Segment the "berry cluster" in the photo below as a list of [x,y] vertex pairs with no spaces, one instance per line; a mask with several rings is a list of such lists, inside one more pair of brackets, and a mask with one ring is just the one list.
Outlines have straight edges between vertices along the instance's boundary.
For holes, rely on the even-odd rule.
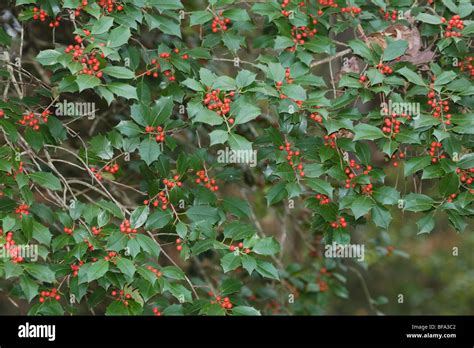
[[[235,95],[235,91],[231,91],[227,93],[223,92],[219,89],[214,90],[209,90],[205,95],[203,100],[203,104],[210,110],[214,110],[217,114],[225,117],[230,111],[232,101],[231,97],[232,99]],[[228,121],[231,124],[233,124],[235,120],[233,118],[229,118]]]
[[145,129],[146,133],[151,133],[155,136],[155,140],[160,143],[163,143],[165,139],[165,132],[162,126],[155,127],[151,126],[146,126]]
[[102,228],[99,228],[95,226],[94,226],[90,229],[92,230],[92,234],[94,235],[98,235],[102,232]]
[[220,11],[219,14],[214,17],[211,27],[212,27],[212,31],[213,33],[217,33],[219,30],[219,29],[223,32],[227,31],[228,30],[228,26],[231,22],[232,21],[228,18],[222,17],[222,11]]
[[[293,26],[291,30],[291,34],[293,38],[293,42],[295,43],[295,46],[299,44],[301,45],[305,44],[305,43],[308,38],[312,38],[317,33],[317,29],[315,28],[312,29],[306,26],[302,26],[298,27],[297,26]],[[317,24],[317,20],[313,18],[312,22],[313,24]]]
[[40,295],[39,301],[40,303],[44,303],[47,299],[53,299],[57,301],[60,301],[61,297],[59,294],[57,289],[55,288],[53,288],[49,291],[42,291],[38,294]]
[[368,195],[372,195],[373,191],[373,184],[369,183],[369,184],[361,186],[362,193]]
[[335,8],[339,7],[338,6],[338,4],[333,0],[318,0],[319,4],[323,6],[327,6]]
[[[93,251],[94,249],[94,245],[93,247],[92,243],[90,243],[88,239],[84,238],[83,241],[83,242],[87,244],[88,248],[89,251]],[[95,259],[94,261],[96,261]]]
[[[82,63],[83,69],[79,71],[79,74],[85,74],[97,77],[98,78],[102,78],[103,74],[100,70],[100,61],[97,57],[97,51],[92,51],[87,54],[84,53],[84,49],[79,45],[82,43],[82,38],[78,35],[74,38],[77,43],[76,45],[70,45],[65,49],[65,53],[69,54],[71,53],[74,61]],[[100,57],[105,59],[105,54],[101,53]]]
[[333,133],[329,135],[324,135],[324,145],[334,149],[335,147],[336,149],[336,142],[337,134],[335,133]]
[[119,169],[119,165],[116,163],[112,165],[106,165],[104,168],[105,171],[111,173],[111,174],[115,174],[117,173]]
[[90,167],[91,172],[93,172],[95,177],[97,178],[97,180],[101,181],[103,179],[102,175],[100,171],[93,167]]
[[400,131],[401,122],[396,119],[400,116],[393,112],[390,116],[392,117],[385,117],[384,119],[384,123],[382,127],[382,131],[387,134],[391,134],[391,137],[394,139],[397,133],[401,132]]
[[114,251],[109,251],[111,252],[108,252],[107,256],[104,257],[105,262],[106,261],[109,261],[115,257],[119,256],[118,255],[118,253]]
[[[458,37],[462,36],[461,32],[453,30],[454,29],[463,30],[464,28],[464,21],[460,19],[460,15],[455,15],[448,21],[448,25],[445,32],[445,37]],[[444,17],[441,19],[444,24],[447,21]]]
[[320,194],[318,194],[314,197],[320,201],[318,202],[322,205],[325,205],[330,203],[330,200],[328,196]]
[[[33,112],[31,112],[22,116],[24,117],[22,119],[18,121],[19,123],[20,124],[27,127],[31,127],[35,131],[39,130],[39,120]],[[47,122],[49,113],[47,113],[43,112],[41,116],[43,121],[46,123]]]
[[397,154],[393,154],[391,157],[392,161],[393,159],[394,161],[392,165],[395,167],[398,167],[399,164],[397,160],[396,161],[397,157],[402,160],[406,157],[406,156],[404,152],[400,152]]
[[[474,57],[470,56],[463,62],[464,61],[459,62],[459,65],[460,71],[468,70],[468,75],[469,73],[471,77],[474,77],[474,68],[472,64],[472,62],[474,59]],[[0,112],[0,117],[2,117],[1,114],[1,109]],[[467,69],[466,67],[467,65]]]
[[387,20],[392,20],[390,21],[394,22],[398,19],[398,15],[399,15],[397,10],[392,10],[390,14],[390,11],[385,11],[382,9],[380,10],[383,15],[384,15],[384,19]]
[[153,272],[153,274],[154,272],[157,278],[158,278],[162,276],[162,273],[157,269],[149,265],[148,267],[147,265],[147,269]]
[[78,273],[81,266],[84,265],[84,261],[81,260],[77,263],[79,264],[74,264],[70,265],[71,269],[73,273],[73,277],[79,276],[78,275]]
[[431,157],[431,161],[433,164],[438,162],[439,159],[443,159],[447,156],[443,154],[442,145],[440,142],[435,142],[434,140],[431,144],[430,148],[429,153]]
[[357,14],[361,13],[362,9],[357,7],[344,7],[340,9],[342,13],[350,13],[354,15]]
[[331,223],[331,227],[335,229],[340,228],[345,228],[347,227],[347,223],[344,217],[340,217],[337,221]]
[[459,168],[457,168],[456,171],[456,173],[461,175],[460,177],[460,181],[465,184],[470,185],[474,182],[474,168],[470,168],[466,170],[463,170]]
[[137,233],[137,229],[131,228],[130,221],[126,219],[121,223],[120,227],[120,231],[128,235],[135,234]]
[[65,233],[71,235],[73,232],[74,231],[73,228],[64,227],[63,230]]
[[[230,245],[229,248],[230,251],[234,252],[234,251],[243,249],[244,244],[241,242],[237,243],[239,244],[234,245]],[[246,248],[242,251],[246,254],[248,254],[252,251],[248,248]]]
[[[452,115],[448,113],[450,109],[448,100],[438,100],[434,97],[436,97],[435,90],[431,89],[427,96],[428,100],[427,104],[431,106],[432,110],[431,112],[433,117],[438,118],[442,118],[443,122],[447,125],[451,125],[451,119]],[[430,87],[433,87],[433,84],[431,84]],[[433,80],[435,80],[435,77],[433,77]]]
[[227,309],[232,309],[233,306],[230,301],[229,297],[226,297],[222,298],[222,297],[215,294],[212,291],[208,293],[210,297],[214,297],[215,300],[213,300],[212,299],[211,304],[219,304],[222,308]]
[[384,63],[379,63],[376,67],[379,71],[381,73],[385,75],[389,75],[393,73],[393,70],[390,66],[386,65],[382,64]]
[[29,215],[29,208],[27,204],[20,204],[15,210],[15,214],[17,214],[19,218],[22,218],[23,215]]
[[458,194],[454,193],[450,195],[449,196],[447,200],[448,203],[452,203],[453,201],[457,196],[457,195]]
[[[5,240],[5,244],[3,244],[2,249],[3,249],[7,250],[10,257],[13,263],[21,263],[24,259],[23,257],[18,255],[19,248],[14,245],[16,244],[13,238],[13,232],[9,231],[6,235]],[[3,236],[3,231],[0,227],[0,236]]]
[[327,271],[328,270],[324,267],[322,267],[319,272],[319,274],[316,280],[317,285],[318,284],[320,292],[327,292],[329,289],[329,287],[326,281],[321,278],[324,277],[330,277],[331,275],[331,273]]
[[180,180],[179,182],[180,176],[178,175],[176,175],[172,178],[174,179],[163,179],[163,183],[167,186],[168,189],[172,189],[177,186],[180,187],[182,186],[182,182]]
[[161,191],[160,193],[150,200],[144,200],[144,204],[147,205],[151,203],[154,207],[158,207],[160,203],[159,201],[161,201],[162,207],[161,205],[162,210],[166,210],[167,209],[167,205],[169,202],[165,191]]
[[287,157],[286,158],[289,164],[292,166],[293,170],[298,170],[301,177],[304,177],[305,175],[303,168],[302,158],[299,158],[301,154],[300,151],[291,149],[291,144],[287,141],[284,146],[282,145],[278,148],[283,151],[284,149],[287,153]]
[[[282,0],[281,9],[282,7],[281,13],[283,16],[288,17],[290,16],[291,13],[292,12],[285,9],[290,5],[291,0]],[[302,7],[305,6],[305,2],[304,1],[300,1],[298,4],[298,7]]]
[[[357,175],[354,170],[359,170],[362,168],[361,165],[357,164],[352,158],[349,162],[349,166],[345,168],[344,172],[347,176],[346,180],[345,181],[345,188],[349,189],[350,187],[354,188],[356,187],[356,183],[352,183],[352,181]],[[363,172],[363,174],[364,174],[368,175],[373,168],[369,164]]]
[[48,16],[47,12],[40,8],[34,7],[33,10],[33,20],[38,20],[42,22],[44,22],[48,17]]
[[310,116],[311,119],[318,123],[322,123],[323,120],[322,116],[317,112],[313,112],[315,113],[311,113]]
[[155,307],[152,309],[152,310],[155,316],[161,316],[161,311],[160,313],[159,308]]
[[209,178],[206,171],[204,170],[200,170],[196,172],[197,178],[195,181],[198,184],[202,183],[204,186],[212,191],[218,191],[219,187],[216,185],[216,181],[213,179]]
[[176,249],[177,251],[181,251],[182,249],[182,241],[179,237],[177,240],[176,238]]
[[111,294],[117,301],[122,301],[125,306],[127,306],[129,305],[129,301],[127,300],[131,299],[131,295],[129,294],[124,294],[126,293],[122,290],[118,291],[112,289]]

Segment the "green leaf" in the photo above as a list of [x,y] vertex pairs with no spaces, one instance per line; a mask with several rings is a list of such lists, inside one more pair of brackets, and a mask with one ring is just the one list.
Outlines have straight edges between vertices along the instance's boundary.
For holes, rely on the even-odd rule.
[[441,195],[443,196],[447,196],[458,192],[460,181],[458,175],[453,172],[448,174],[441,179],[439,183],[439,190]]
[[280,245],[271,237],[268,237],[264,238],[258,239],[254,246],[253,245],[252,251],[256,253],[256,254],[265,255],[273,255],[279,252],[280,250]]
[[330,183],[321,179],[317,178],[313,178],[305,180],[305,183],[312,189],[318,193],[323,194],[331,198],[332,198],[334,189]]
[[254,257],[244,254],[241,256],[241,260],[243,268],[251,275],[254,270],[256,269],[257,265],[257,263]]
[[121,79],[131,79],[135,78],[135,76],[134,72],[124,67],[116,66],[107,66],[101,70],[103,73],[109,76]]
[[209,132],[210,142],[210,146],[212,146],[218,144],[222,144],[226,142],[228,140],[229,136],[228,132],[223,130],[215,130],[210,133]]
[[186,214],[190,220],[196,222],[201,221],[205,221],[211,223],[215,223],[219,218],[217,211],[217,209],[208,205],[197,205],[192,207],[186,211]]
[[147,206],[140,206],[142,207],[137,207],[132,213],[130,217],[130,224],[132,228],[138,228],[142,226],[147,220],[149,213],[149,207]]
[[375,225],[384,229],[388,229],[389,226],[392,219],[391,213],[386,209],[382,207],[378,206],[374,206],[372,209],[372,220],[374,221]]
[[430,209],[433,207],[434,201],[432,198],[426,195],[422,194],[411,193],[405,197],[404,200],[405,200],[404,209],[405,210],[416,212],[425,211]]
[[58,58],[64,54],[55,50],[49,49],[48,50],[44,50],[39,53],[36,57],[36,60],[42,65],[46,66],[53,65],[58,63]]
[[279,276],[278,271],[274,266],[274,265],[269,262],[265,261],[259,259],[258,261],[257,259],[257,266],[256,271],[264,277],[279,280]]
[[56,191],[60,191],[62,190],[62,186],[60,180],[53,175],[52,173],[46,172],[37,172],[29,174],[29,176],[34,182],[43,187],[52,190]]
[[245,316],[260,316],[261,314],[259,311],[252,307],[246,306],[237,306],[232,309],[232,315]]
[[378,128],[374,126],[368,124],[364,124],[360,123],[354,127],[355,135],[353,140],[355,141],[360,140],[375,140],[384,137],[384,135],[382,131]]
[[55,276],[55,272],[45,265],[35,264],[27,264],[24,266],[27,273],[28,273],[35,278],[39,280],[44,282],[51,283],[55,282],[56,277]]
[[167,225],[171,220],[172,217],[170,212],[168,210],[162,211],[164,210],[157,210],[151,214],[148,219],[146,224],[146,228],[147,230],[160,229]]
[[277,184],[272,186],[268,192],[266,196],[267,202],[267,206],[270,206],[280,201],[287,196],[286,186],[286,182],[281,182]]
[[102,34],[108,32],[111,27],[113,26],[114,18],[112,17],[106,16],[102,16],[104,17],[99,18],[94,24],[92,28],[92,34],[97,35]]
[[435,225],[434,213],[430,213],[419,220],[417,221],[418,233],[419,234],[430,233],[433,229]]
[[256,78],[256,74],[253,73],[247,70],[243,70],[239,71],[236,77],[236,84],[239,89],[241,89],[250,85],[254,82]]
[[352,202],[351,207],[351,209],[353,212],[356,220],[363,216],[367,214],[375,204],[372,199],[366,196],[360,196],[362,197],[358,197]]
[[120,26],[120,27],[113,29],[110,33],[106,46],[110,48],[116,48],[128,43],[129,37],[130,39],[131,33],[129,27],[125,26]]
[[133,99],[138,100],[137,92],[136,87],[131,86],[131,85],[119,82],[114,82],[107,85],[107,89],[115,95],[118,96],[122,97],[126,99]]
[[228,252],[225,256],[221,258],[221,265],[223,269],[224,273],[226,273],[237,268],[241,265],[241,261],[240,256],[232,252]]
[[150,30],[157,28],[164,33],[169,35],[176,36],[181,38],[181,34],[180,23],[168,17],[161,15],[154,15],[146,13],[145,18],[149,26]]
[[415,157],[410,159],[405,162],[404,171],[404,173],[405,177],[406,177],[415,173],[423,169],[431,164],[431,158],[428,156],[424,156],[422,157]]
[[100,79],[92,75],[82,74],[78,76],[77,75],[76,82],[79,88],[79,92],[81,92],[86,89],[93,88],[94,88],[100,85],[101,83]]
[[161,148],[159,144],[152,138],[145,138],[141,143],[139,147],[139,153],[142,160],[148,165],[152,163],[157,160],[161,153]]
[[422,78],[416,73],[406,67],[400,68],[402,69],[397,70],[397,74],[398,73],[407,79],[408,81],[420,86],[426,86],[426,85]]
[[426,23],[436,25],[438,25],[442,23],[441,18],[442,17],[431,15],[432,14],[420,13],[414,18],[417,20]]
[[136,271],[136,268],[132,261],[124,257],[120,257],[116,264],[120,271],[124,274],[129,278],[132,278]]
[[400,194],[395,188],[387,186],[383,186],[377,188],[373,190],[373,194],[372,195],[375,200],[382,204],[386,205],[390,205],[397,204],[400,199]]
[[98,260],[91,265],[87,271],[87,282],[92,282],[92,281],[103,277],[108,270],[109,268],[109,264],[107,261],[103,260]]
[[39,287],[37,283],[33,281],[30,277],[26,275],[22,275],[21,277],[20,275],[20,285],[21,289],[25,296],[28,301],[29,302],[38,295],[38,289]]
[[203,108],[196,116],[193,121],[195,122],[199,122],[214,126],[222,124],[224,122],[222,117],[221,117],[215,112],[206,108]]
[[383,61],[389,61],[393,60],[398,57],[402,56],[404,54],[408,47],[408,42],[404,40],[395,40],[388,43],[387,47],[384,51],[383,56]]

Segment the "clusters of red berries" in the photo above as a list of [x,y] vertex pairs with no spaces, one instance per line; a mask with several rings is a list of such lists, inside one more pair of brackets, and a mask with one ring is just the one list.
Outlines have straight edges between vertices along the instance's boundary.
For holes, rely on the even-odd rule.
[[33,20],[38,20],[42,22],[44,22],[48,17],[48,16],[47,12],[40,8],[34,7],[33,10]]
[[393,154],[391,157],[392,161],[393,159],[394,161],[392,165],[395,167],[398,167],[399,164],[397,160],[396,160],[398,156],[398,159],[403,160],[406,156],[404,152],[400,152],[397,154]]
[[74,264],[70,265],[71,269],[73,273],[73,277],[79,276],[78,275],[78,273],[81,266],[84,265],[84,261],[81,260],[77,263],[79,264]]
[[335,229],[340,228],[345,228],[347,227],[347,223],[344,217],[340,217],[338,220],[331,223],[331,227]]
[[127,219],[126,219],[121,223],[120,227],[120,231],[128,235],[135,234],[137,233],[137,229],[133,228],[131,228],[130,221]]
[[383,132],[387,134],[391,134],[391,136],[394,140],[396,134],[400,132],[401,121],[398,120],[399,115],[395,113],[391,113],[390,117],[386,117],[385,116],[383,125],[381,128]]
[[393,70],[390,66],[386,65],[382,64],[384,63],[379,63],[376,67],[379,71],[381,73],[385,75],[389,75],[393,73]]
[[17,214],[19,218],[22,218],[23,215],[29,215],[29,208],[27,204],[20,204],[15,210],[15,214]]
[[20,124],[27,127],[31,127],[35,131],[39,130],[39,125],[40,119],[41,119],[42,119],[45,124],[48,120],[48,117],[50,113],[49,111],[45,111],[41,114],[41,118],[37,117],[36,116],[33,112],[29,112],[28,114],[23,115],[22,119],[18,121],[19,123]]
[[374,184],[370,183],[369,184],[361,186],[362,193],[368,195],[372,195],[373,191],[373,185]]
[[335,133],[333,133],[329,135],[324,135],[324,145],[331,148],[336,148],[336,144],[337,134]]
[[115,174],[117,173],[119,169],[119,165],[116,163],[112,165],[108,165],[104,166],[104,170],[107,172],[112,173],[110,174]]
[[322,116],[317,112],[313,112],[315,113],[311,113],[310,116],[311,119],[318,123],[322,123],[323,120]]
[[90,167],[91,172],[93,172],[95,177],[97,178],[97,180],[101,181],[103,179],[102,175],[100,171],[93,167]]
[[457,196],[457,195],[458,194],[454,193],[450,195],[449,196],[447,200],[448,203],[452,203]]
[[112,289],[111,294],[117,301],[122,301],[125,306],[127,306],[129,305],[129,301],[127,300],[131,299],[131,295],[129,294],[124,294],[126,293],[122,290],[118,291]]
[[102,232],[102,228],[99,228],[95,226],[94,226],[90,229],[92,230],[92,234],[94,235],[98,235]]
[[[225,116],[230,112],[231,105],[232,99],[235,95],[235,91],[231,91],[227,93],[223,92],[219,89],[214,90],[209,90],[205,95],[203,101],[203,105],[207,107],[210,110],[214,110],[218,115]],[[233,118],[229,118],[228,121],[231,124],[233,124],[235,120]]]
[[[464,61],[459,62],[459,65],[460,71],[464,71],[466,69],[472,78],[473,76],[474,78],[474,68],[472,64],[472,62],[474,59],[474,57],[470,56],[463,62]],[[0,114],[0,116],[1,118],[2,116]],[[467,70],[466,68],[467,65]],[[1,113],[1,109],[0,112]]]
[[[350,187],[355,188],[357,184],[352,182],[352,181],[357,175],[354,170],[359,170],[362,168],[361,165],[357,164],[352,158],[349,162],[349,166],[345,168],[345,170],[344,171],[347,177],[345,180],[345,188],[349,189]],[[373,168],[369,164],[363,172],[363,174],[364,174],[368,175]]]
[[[464,28],[464,21],[460,19],[460,15],[455,15],[448,21],[448,25],[445,32],[445,37],[458,37],[462,36],[461,32],[453,30],[454,29],[463,30]],[[446,19],[444,17],[440,20],[444,23],[446,23]]]
[[219,187],[216,185],[216,181],[208,176],[206,171],[204,170],[200,170],[196,172],[197,177],[195,181],[198,184],[203,184],[204,186],[212,191],[218,191]]
[[300,176],[303,177],[305,176],[303,169],[302,157],[301,159],[300,156],[301,154],[299,150],[293,150],[291,149],[291,145],[289,142],[285,142],[285,146],[281,145],[279,148],[282,152],[283,150],[287,152],[287,156],[286,158],[288,162],[292,167],[293,169],[298,171]]
[[172,178],[174,179],[163,179],[163,183],[167,186],[168,189],[172,189],[177,186],[180,187],[182,186],[182,182],[180,180],[179,182],[180,176],[178,175],[176,175]]
[[[291,34],[293,38],[293,42],[294,42],[296,47],[297,44],[301,45],[305,44],[306,40],[312,38],[317,33],[317,29],[316,28],[312,28],[312,29],[306,26],[293,26],[291,30]],[[313,18],[312,21],[313,25],[317,24],[317,19]]]
[[165,130],[160,126],[156,127],[150,126],[146,126],[145,129],[146,133],[151,133],[155,136],[155,140],[159,143],[163,143],[165,139]]
[[439,159],[443,159],[447,156],[443,154],[442,145],[442,143],[433,141],[431,144],[430,148],[429,153],[431,157],[431,162],[433,163],[437,163]]
[[320,201],[318,202],[322,205],[325,205],[330,203],[330,200],[328,196],[320,194],[318,194],[314,197]]
[[149,265],[148,264],[147,269],[153,272],[153,274],[154,272],[157,278],[158,278],[162,276],[162,273],[157,269]]
[[224,32],[228,30],[228,26],[231,22],[232,21],[228,18],[222,17],[222,11],[220,11],[219,14],[214,17],[211,27],[212,27],[212,31],[213,33],[217,33],[220,29],[223,33]]
[[156,307],[155,306],[152,310],[155,316],[160,316],[163,314],[158,310],[160,309]]
[[397,20],[399,15],[397,10],[388,11],[384,11],[383,9],[380,10],[383,15],[384,15],[384,19],[387,20],[391,20],[393,22]]
[[341,12],[344,13],[350,13],[354,15],[354,14],[358,14],[361,13],[362,9],[357,7],[343,7],[342,9],[341,7]]
[[323,279],[321,278],[326,277],[330,277],[331,275],[331,273],[327,271],[328,270],[324,267],[322,267],[319,272],[319,274],[316,280],[317,285],[318,284],[320,292],[327,292],[329,289],[328,283]]
[[[450,109],[448,100],[438,100],[434,97],[436,97],[435,91],[432,89],[430,91],[427,96],[428,100],[427,104],[431,106],[432,110],[431,111],[433,117],[437,118],[441,118],[446,125],[451,125],[451,120],[452,114],[448,113]],[[431,88],[433,87],[433,84],[429,84]],[[432,78],[435,80],[435,77]]]
[[335,8],[339,7],[338,6],[338,4],[333,0],[318,0],[319,4],[323,6],[327,6]]
[[179,237],[177,240],[176,238],[176,249],[177,251],[181,251],[182,249],[182,241]]
[[104,257],[104,259],[105,261],[109,261],[114,258],[118,256],[118,253],[114,251],[109,251],[107,255],[107,256]]
[[[244,246],[243,242],[239,242],[238,244],[232,245],[229,246],[229,250],[233,252],[237,250],[242,250]],[[246,248],[242,251],[246,254],[248,254],[252,251],[248,248]]]
[[17,170],[16,171],[13,167],[11,173],[9,172],[5,174],[8,176],[13,176],[13,178],[16,178],[16,175],[19,173],[23,173],[24,168],[23,167],[24,162],[23,164],[23,162],[19,162],[19,166]]
[[40,303],[44,303],[47,299],[53,299],[57,301],[60,301],[61,297],[59,294],[57,289],[55,288],[53,288],[49,291],[42,291],[38,294],[40,295],[39,301]]
[[73,228],[64,227],[63,229],[64,233],[69,234],[67,235],[71,235],[73,232],[74,231]]
[[226,297],[222,298],[221,296],[214,294],[212,291],[208,293],[210,297],[214,297],[215,300],[213,300],[212,299],[211,304],[219,304],[222,308],[227,309],[232,309],[233,306],[231,302],[230,301],[229,297]]
[[[285,9],[290,5],[291,0],[282,0],[281,9],[282,7],[281,13],[283,16],[288,17],[290,16],[291,13],[292,12]],[[304,1],[300,1],[297,6],[300,7],[306,6]]]
[[470,185],[474,182],[474,168],[470,168],[466,170],[463,170],[459,168],[457,168],[456,171],[456,173],[461,175],[460,177],[460,181],[465,184]]
[[94,249],[94,247],[86,237],[85,239],[84,237],[83,242],[87,244],[88,248],[89,251],[93,251]]
[[[84,50],[81,46],[82,38],[78,35],[75,36],[76,45],[70,45],[65,49],[65,53],[72,54],[72,59],[77,62],[81,63],[84,68],[78,72],[81,74],[85,74],[97,77],[98,78],[102,78],[103,74],[100,70],[100,61],[97,57],[97,51],[92,51],[86,54],[85,55]],[[105,58],[105,54],[101,52],[100,56],[102,59]]]
[[[13,263],[20,263],[24,261],[23,257],[18,255],[19,249],[20,248],[14,245],[16,244],[13,238],[13,232],[9,231],[6,235],[5,240],[5,244],[3,244],[2,248],[8,251],[10,258]],[[3,230],[4,229],[0,228],[0,236],[3,236]]]
[[148,205],[151,203],[154,207],[158,207],[161,201],[162,207],[161,205],[162,210],[166,210],[167,209],[167,205],[169,202],[165,191],[160,191],[155,197],[150,200],[144,200],[143,204]]

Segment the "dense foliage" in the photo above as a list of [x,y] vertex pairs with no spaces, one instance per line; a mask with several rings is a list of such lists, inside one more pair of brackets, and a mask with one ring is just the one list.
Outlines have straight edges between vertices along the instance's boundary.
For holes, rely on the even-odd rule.
[[[2,231],[0,241],[8,255],[0,260],[0,273],[13,303],[19,299],[30,303],[29,314],[207,314],[212,315],[321,314],[332,295],[347,298],[346,272],[360,272],[342,259],[324,257],[324,245],[356,243],[354,235],[375,226],[377,234],[366,243],[365,268],[391,255],[406,256],[389,242],[393,217],[416,216],[419,233],[431,233],[438,215],[443,213],[455,231],[472,231],[474,188],[474,124],[471,44],[474,31],[471,2],[462,0],[396,1],[283,0],[253,1],[219,0],[200,1],[170,0],[18,0],[9,8],[0,33],[2,52],[0,118],[1,139],[0,156],[0,215]],[[18,254],[24,245],[37,246],[38,260]],[[372,312],[387,299],[367,297]],[[249,155],[244,164],[231,155],[236,153]]]

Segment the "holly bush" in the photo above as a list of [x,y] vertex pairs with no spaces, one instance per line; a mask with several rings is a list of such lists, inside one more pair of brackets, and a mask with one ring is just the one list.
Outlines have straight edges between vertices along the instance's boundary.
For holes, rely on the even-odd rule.
[[[364,243],[366,260],[359,262],[365,269],[389,256],[403,257],[407,254],[390,243],[390,234],[396,234],[395,219],[417,226],[419,234],[431,233],[440,220],[459,233],[472,227],[474,191],[474,125],[471,45],[474,25],[470,18],[473,6],[468,0],[397,1],[287,0],[250,1],[228,0],[19,0],[6,6],[0,31],[2,95],[0,121],[2,137],[0,152],[0,217],[2,222],[0,271],[7,296],[16,305],[29,303],[28,314],[193,315],[323,314],[334,296],[349,298],[345,279],[352,270],[364,281],[359,267],[344,258],[325,257],[324,246]],[[386,299],[367,296],[373,314]]]

